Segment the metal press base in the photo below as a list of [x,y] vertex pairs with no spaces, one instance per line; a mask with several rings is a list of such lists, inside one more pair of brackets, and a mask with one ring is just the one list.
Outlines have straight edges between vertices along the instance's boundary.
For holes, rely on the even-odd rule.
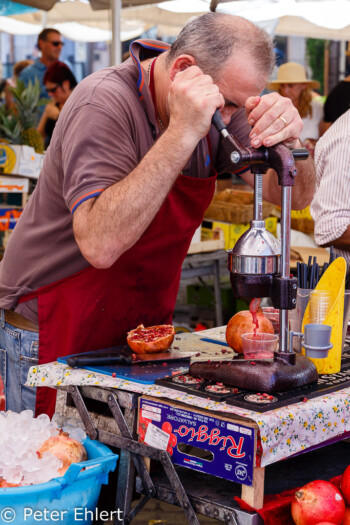
[[234,359],[230,362],[225,361],[220,363],[216,362],[208,363],[199,362],[191,364],[189,372],[191,376],[217,381],[219,380],[226,385],[267,393],[282,392],[312,383],[317,382],[318,378],[318,373],[316,367],[306,356],[289,353],[277,353],[273,360],[248,360],[239,358]]

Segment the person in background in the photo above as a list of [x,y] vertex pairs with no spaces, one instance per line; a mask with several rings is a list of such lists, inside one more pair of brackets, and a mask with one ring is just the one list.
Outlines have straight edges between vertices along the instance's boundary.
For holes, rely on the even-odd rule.
[[[12,233],[0,265],[0,348],[6,349],[0,356],[0,369],[6,369],[6,399],[8,409],[16,411],[36,407],[36,413],[53,413],[55,400],[51,389],[34,388],[25,384],[29,367],[38,363],[48,363],[60,356],[123,344],[129,331],[142,323],[146,326],[171,323],[179,286],[182,266],[195,231],[201,223],[214,194],[216,174],[235,168],[225,150],[219,133],[212,123],[213,114],[218,108],[229,132],[245,145],[254,147],[271,146],[280,143],[291,149],[300,147],[301,120],[291,101],[274,92],[260,96],[272,71],[274,62],[273,43],[266,32],[243,18],[219,13],[208,13],[196,18],[184,27],[172,45],[154,40],[135,40],[130,47],[131,57],[121,64],[98,71],[80,81],[61,111],[36,187]],[[293,190],[293,206],[300,209],[309,204],[314,192],[315,174],[313,160],[297,161],[298,173]],[[281,192],[275,171],[271,169],[263,176],[264,199],[280,204]],[[252,185],[254,178],[247,165],[242,177]]]
[[45,148],[47,148],[50,142],[53,131],[61,110],[63,106],[77,84],[77,81],[74,75],[66,64],[62,62],[54,62],[46,70],[43,80],[47,93],[53,98],[52,102],[46,105],[37,128],[42,135],[44,140]]
[[350,265],[350,201],[349,197],[350,181],[350,108],[326,131],[317,143],[315,151],[316,179],[316,192],[311,204],[310,208],[315,224],[314,235],[316,243],[321,246],[326,247],[333,245],[337,254],[344,257]]
[[[27,85],[30,79],[34,84],[35,78],[39,79],[41,91],[40,98],[48,98],[48,94],[43,82],[43,77],[48,66],[59,60],[64,43],[62,40],[61,34],[58,30],[51,28],[44,28],[38,36],[37,46],[42,55],[36,59],[33,64],[27,67],[20,73],[19,78]],[[42,111],[44,111],[44,107],[42,107]]]
[[10,88],[15,86],[16,88],[17,80],[22,70],[34,63],[32,59],[26,59],[26,60],[22,60],[15,63],[13,67],[13,72],[11,78],[7,79],[5,89],[5,104],[7,109],[11,109],[15,107],[13,101],[13,97]]
[[[341,115],[343,115],[350,107],[350,75],[348,75],[335,86],[330,92],[325,100],[323,120],[321,124],[321,130],[323,134]],[[349,63],[350,59],[350,43],[349,41],[347,50],[345,54]]]
[[303,129],[299,137],[303,144],[309,151],[313,155],[316,142],[320,136],[320,126],[323,116],[323,106],[321,100],[315,96],[313,89],[318,89],[321,84],[317,81],[307,79],[305,69],[302,65],[292,62],[287,62],[279,67],[277,75],[277,79],[271,82],[267,86],[268,89],[278,91],[282,96],[290,98],[298,111],[303,123]]

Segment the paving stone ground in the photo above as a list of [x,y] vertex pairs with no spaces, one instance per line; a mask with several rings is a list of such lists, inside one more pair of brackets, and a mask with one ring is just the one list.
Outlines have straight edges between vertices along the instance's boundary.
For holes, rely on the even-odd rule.
[[[131,523],[131,525],[178,525],[187,523],[184,515],[181,509],[177,507],[155,499],[151,499],[134,519]],[[221,522],[204,516],[197,515],[201,525],[217,525]],[[112,521],[107,521],[104,525],[114,525]]]

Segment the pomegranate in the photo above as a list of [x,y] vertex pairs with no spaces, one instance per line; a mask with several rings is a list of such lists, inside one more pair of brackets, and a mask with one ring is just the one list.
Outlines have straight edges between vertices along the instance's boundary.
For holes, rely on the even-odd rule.
[[37,454],[40,459],[45,452],[50,452],[62,461],[62,466],[58,471],[60,476],[64,475],[71,463],[78,463],[87,459],[87,454],[83,445],[69,436],[69,434],[61,430],[58,436],[52,436],[45,441],[37,451]]
[[345,470],[342,477],[341,482],[340,489],[343,496],[347,505],[350,506],[350,464]]
[[256,332],[274,334],[274,329],[272,323],[265,317],[260,308],[257,313],[258,328],[254,322],[250,311],[240,311],[233,316],[228,323],[226,331],[226,340],[229,346],[239,353],[243,353],[243,345],[241,335],[247,333],[253,333],[256,329]]
[[154,353],[166,351],[171,345],[174,339],[175,331],[174,327],[171,325],[159,325],[148,327],[144,327],[144,325],[139,325],[137,328],[128,332],[127,342],[131,349],[136,353]]
[[0,481],[0,488],[1,488],[18,487],[19,485],[20,484],[7,483],[7,482],[3,477]]
[[345,504],[342,496],[339,490],[330,482],[322,480],[316,480],[307,484],[295,493],[295,497],[291,505],[291,511],[293,519],[296,525],[317,525],[323,521],[327,520],[334,525],[340,525],[344,517],[345,509]]
[[345,509],[345,513],[344,518],[341,525],[350,525],[350,507],[346,507]]

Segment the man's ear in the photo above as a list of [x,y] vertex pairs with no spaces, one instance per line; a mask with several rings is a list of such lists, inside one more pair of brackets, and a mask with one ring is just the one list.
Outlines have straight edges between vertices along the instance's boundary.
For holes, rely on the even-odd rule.
[[196,64],[194,57],[190,55],[180,55],[180,56],[176,58],[171,67],[170,76],[171,80],[173,81],[177,73],[183,71],[188,68]]

